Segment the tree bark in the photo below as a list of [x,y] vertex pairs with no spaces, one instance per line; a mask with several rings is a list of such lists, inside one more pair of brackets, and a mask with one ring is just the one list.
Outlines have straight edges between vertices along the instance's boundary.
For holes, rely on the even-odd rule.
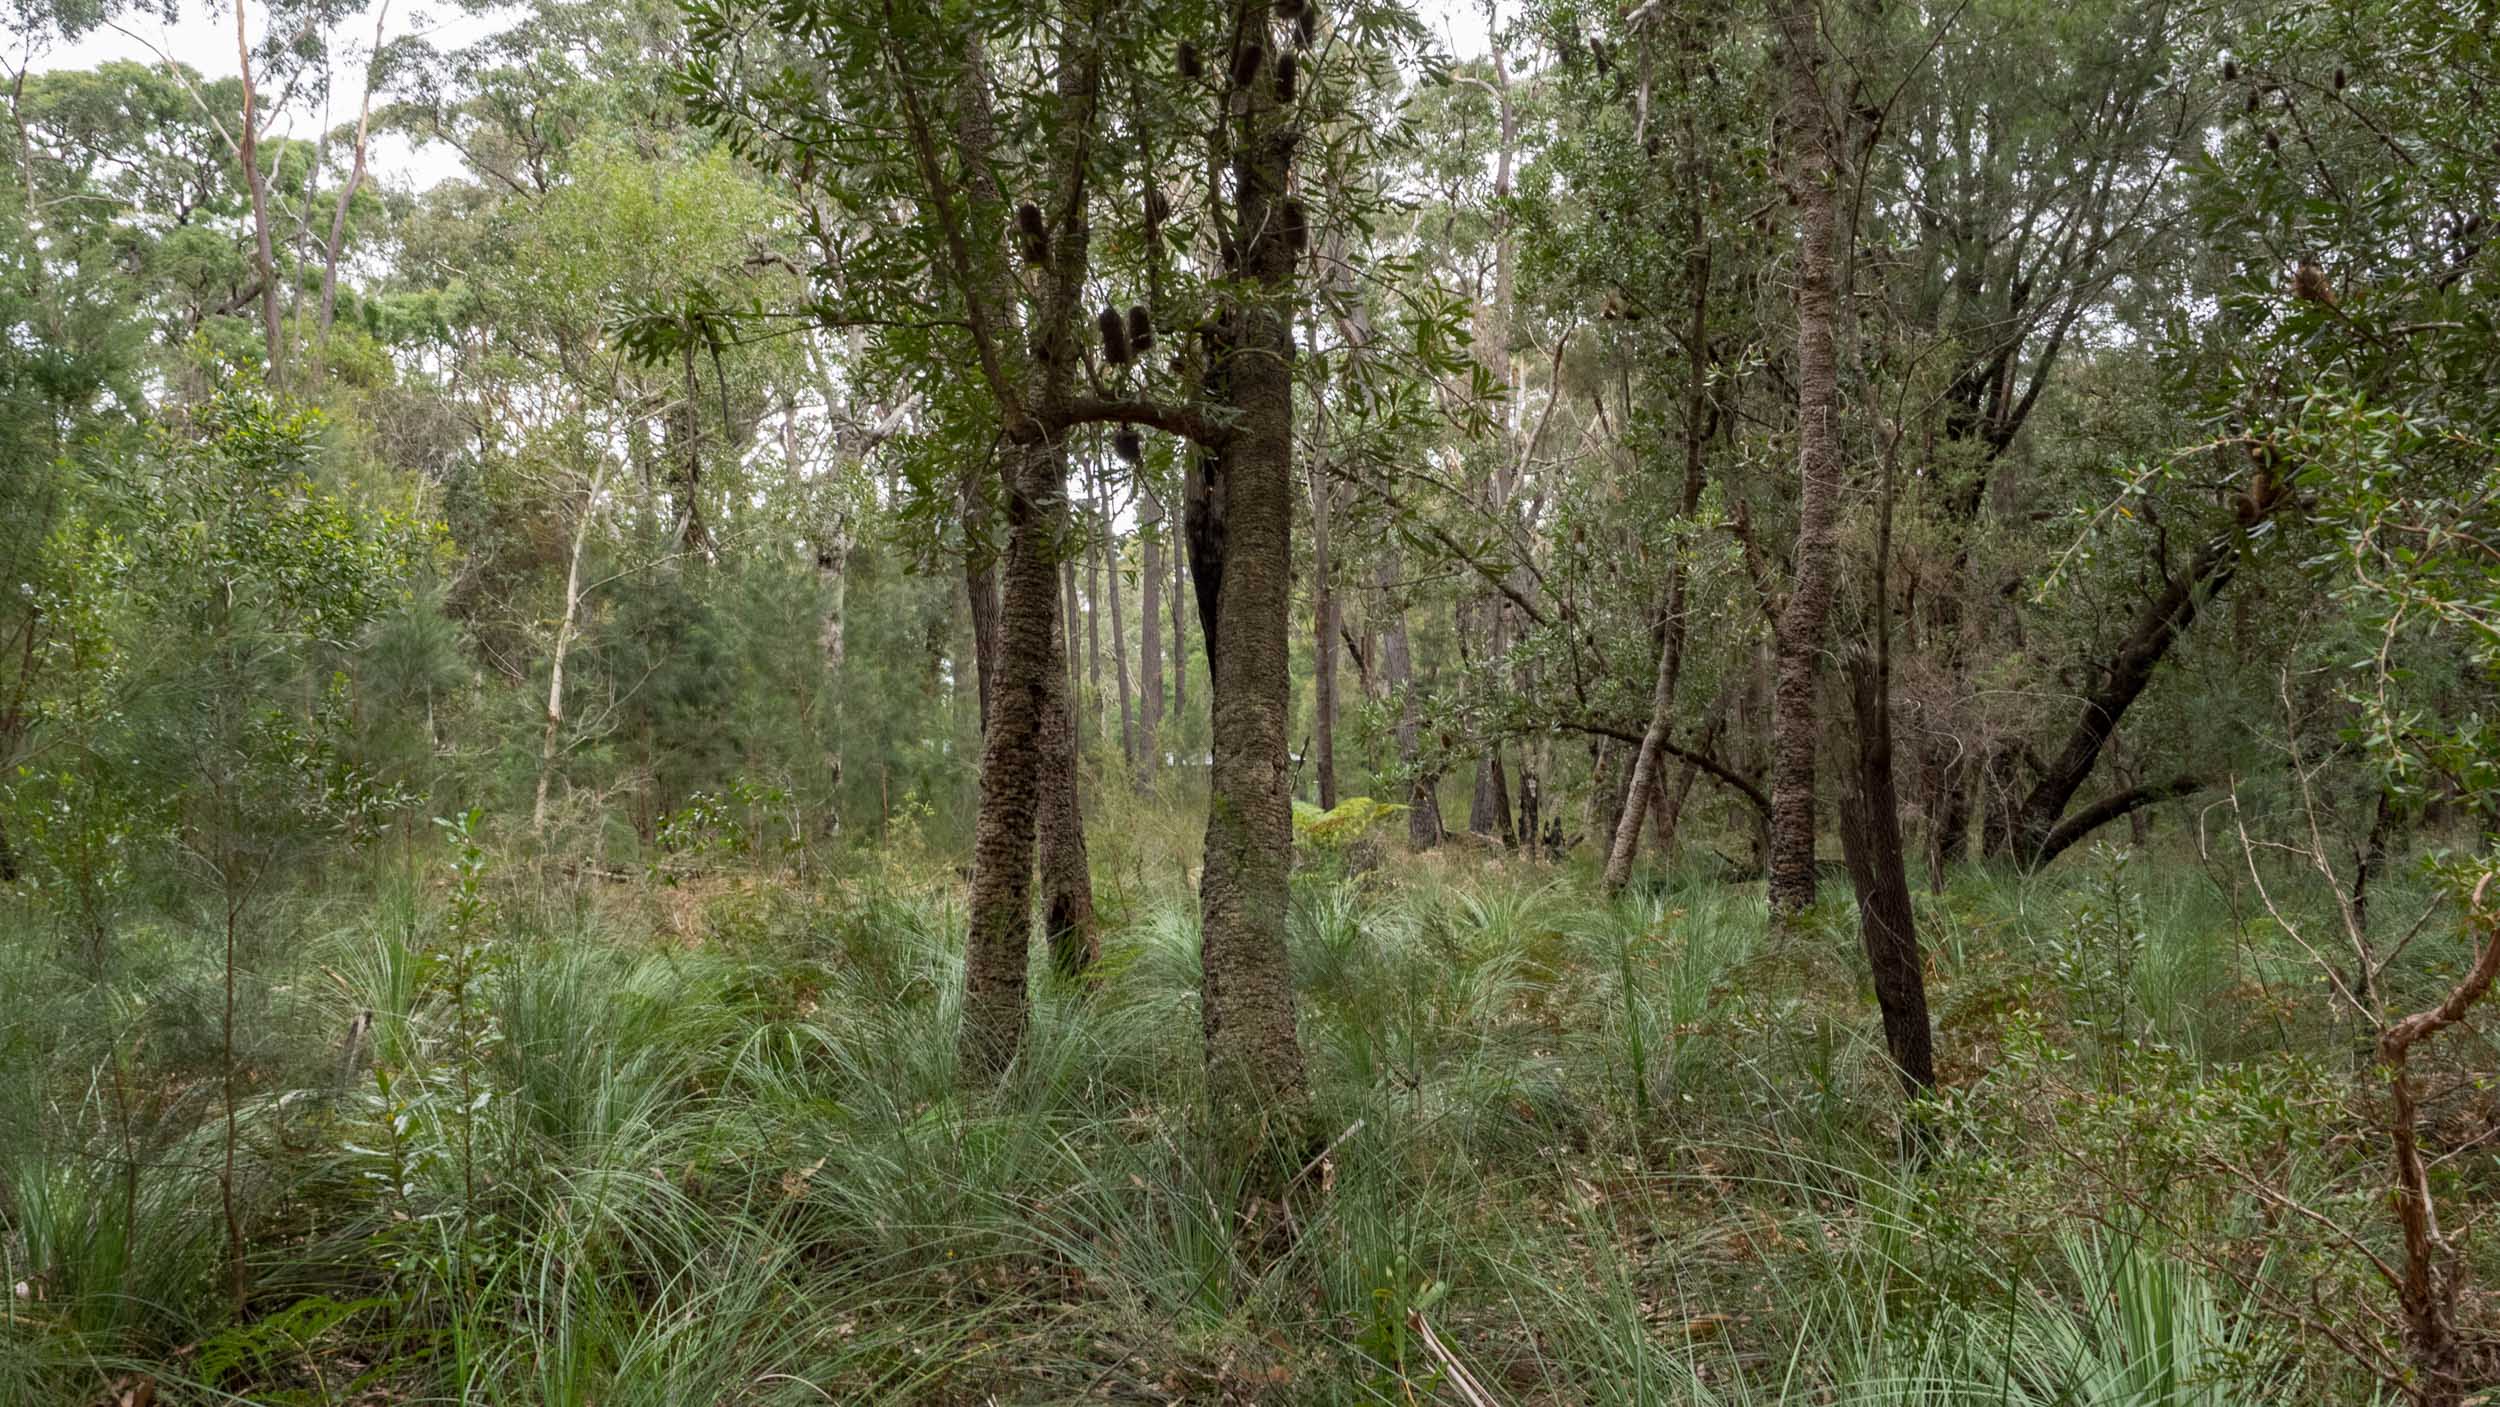
[[1816,776],[1818,679],[1832,594],[1841,472],[1837,439],[1836,264],[1838,241],[1837,136],[1821,90],[1824,57],[1815,0],[1773,0],[1787,77],[1784,126],[1792,167],[1785,178],[1799,210],[1797,309],[1799,516],[1792,583],[1779,619],[1773,714],[1772,810],[1767,882],[1774,915],[1794,915],[1813,905],[1816,895]]
[[[1289,181],[1298,133],[1277,101],[1264,64],[1237,64],[1227,103],[1235,118],[1233,184],[1243,295],[1229,335],[1218,335],[1213,364],[1238,419],[1220,451],[1205,462],[1218,554],[1211,562],[1192,550],[1201,597],[1214,607],[1207,651],[1213,680],[1210,800],[1202,885],[1203,1020],[1211,1104],[1218,1125],[1255,1157],[1252,1182],[1276,1196],[1304,1158],[1309,1118],[1308,1082],[1297,1036],[1286,928],[1291,836],[1288,794],[1289,616],[1294,479],[1291,315],[1297,254],[1285,231]],[[1234,32],[1279,53],[1267,4],[1235,0]]]
[[1037,822],[1044,772],[1055,770],[1043,756],[1058,741],[1053,724],[1055,697],[1064,680],[1057,615],[1058,574],[1051,528],[1065,490],[1053,446],[1036,444],[1010,450],[1006,487],[1007,547],[1003,565],[998,667],[989,690],[989,718],[984,733],[958,1055],[962,1072],[975,1079],[996,1078],[1020,1048],[1027,1017],[1027,977]]
[[1848,672],[1856,732],[1855,774],[1839,811],[1844,853],[1858,902],[1860,935],[1873,977],[1891,1061],[1906,1093],[1914,1097],[1936,1086],[1932,1030],[1924,984],[1923,961],[1907,879],[1894,780],[1886,650],[1881,646],[1852,660]]

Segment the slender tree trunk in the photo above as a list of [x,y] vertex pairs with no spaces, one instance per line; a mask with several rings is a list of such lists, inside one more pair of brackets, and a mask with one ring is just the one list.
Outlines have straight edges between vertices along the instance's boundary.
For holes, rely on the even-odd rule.
[[1084,689],[1076,671],[1080,659],[1078,629],[1081,612],[1077,586],[1075,560],[1071,556],[1060,565],[1063,606],[1063,635],[1065,687],[1070,703],[1073,736],[1080,756],[1086,737],[1087,711],[1084,706]]
[[1094,477],[1098,525],[1103,544],[1100,550],[1104,558],[1114,663],[1114,682],[1117,694],[1123,758],[1133,776],[1139,764],[1137,730],[1131,695],[1131,677],[1125,630],[1121,578],[1122,555],[1099,472]]
[[701,499],[702,450],[701,389],[696,352],[690,343],[682,353],[683,395],[670,424],[672,447],[676,461],[672,487],[677,500],[677,535],[682,550],[689,555],[710,559],[714,544],[702,514]]
[[531,820],[532,835],[543,834],[547,816],[551,781],[560,754],[565,702],[565,673],[570,650],[577,633],[581,600],[581,568],[586,543],[609,461],[599,458],[574,526],[560,618],[550,652],[550,674]]
[[1187,603],[1191,596],[1185,532],[1172,540],[1171,556],[1173,575],[1169,597],[1172,672],[1170,718],[1176,736],[1181,730],[1186,711],[1186,686],[1188,675],[1187,632]]
[[[1654,824],[1653,844],[1663,861],[1672,861],[1682,817],[1699,774],[1699,768],[1688,759],[1678,770],[1675,780],[1670,784],[1662,783],[1662,792],[1653,814]],[[1710,754],[1724,731],[1732,690],[1723,690],[1706,719],[1695,750],[1701,754]]]
[[[1651,716],[1635,758],[1625,804],[1616,820],[1602,881],[1609,891],[1619,891],[1628,881],[1638,849],[1641,825],[1657,785],[1664,745],[1671,729],[1673,706],[1688,636],[1688,580],[1680,542],[1669,565],[1659,663],[1653,689]],[[1693,209],[1685,272],[1688,284],[1688,321],[1684,345],[1688,375],[1684,411],[1684,477],[1679,508],[1682,521],[1689,524],[1697,514],[1705,483],[1705,414],[1708,394],[1707,325],[1710,258],[1701,200],[1706,183],[1697,160],[1690,180]],[[1688,123],[1685,140],[1699,146]]]
[[1337,719],[1337,663],[1341,613],[1333,587],[1330,540],[1332,490],[1325,464],[1315,455],[1310,463],[1310,502],[1313,530],[1313,620],[1315,713],[1313,734],[1318,806],[1332,811],[1338,802],[1333,736]]
[[[1090,541],[1085,556],[1084,590],[1086,650],[1086,689],[1084,697],[1088,730],[1097,739],[1104,735],[1105,700],[1102,642],[1102,616],[1105,610],[1102,583],[1103,560],[1100,540]],[[1098,538],[1091,528],[1107,525],[1107,515],[1100,499],[1098,481],[1094,481],[1089,467],[1088,478],[1094,491],[1088,501],[1088,539]]]
[[278,283],[268,205],[267,186],[258,162],[258,121],[244,0],[236,0],[236,29],[242,100],[238,155],[248,190],[253,216],[256,261],[260,280],[260,299],[268,369],[268,382],[274,388],[284,384],[283,342]]
[[1797,285],[1799,515],[1793,582],[1779,620],[1773,714],[1772,814],[1768,889],[1774,915],[1793,915],[1813,905],[1816,895],[1816,777],[1818,679],[1832,594],[1840,476],[1837,436],[1836,265],[1838,247],[1837,136],[1822,93],[1824,58],[1815,0],[1773,0],[1788,84],[1783,125],[1793,167],[1786,180],[1800,212]]
[[1437,778],[1421,770],[1421,701],[1414,674],[1404,606],[1399,597],[1399,568],[1393,546],[1379,566],[1377,579],[1388,624],[1381,634],[1378,650],[1383,687],[1399,700],[1400,713],[1394,736],[1400,767],[1409,777],[1408,824],[1410,845],[1418,851],[1434,848],[1442,840],[1443,826],[1437,799]]
[[317,325],[319,356],[325,370],[329,337],[334,319],[338,271],[343,252],[345,232],[352,199],[362,185],[366,172],[374,64],[378,63],[390,0],[382,0],[376,11],[372,56],[368,60],[366,79],[360,104],[349,177],[338,195],[325,248],[324,269]]
[[1142,668],[1139,698],[1140,763],[1137,776],[1141,784],[1153,777],[1161,765],[1164,679],[1161,648],[1162,540],[1165,517],[1160,498],[1141,486],[1139,519],[1142,556],[1140,657]]

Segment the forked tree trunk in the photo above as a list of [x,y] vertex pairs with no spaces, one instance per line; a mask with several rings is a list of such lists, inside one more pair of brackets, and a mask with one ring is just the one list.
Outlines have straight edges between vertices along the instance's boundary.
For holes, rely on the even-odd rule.
[[1833,587],[1840,474],[1837,434],[1836,267],[1838,241],[1837,138],[1822,89],[1824,57],[1815,0],[1773,0],[1787,82],[1783,128],[1793,164],[1786,181],[1799,210],[1797,293],[1799,518],[1792,584],[1778,624],[1773,717],[1772,809],[1768,871],[1769,902],[1774,915],[1792,915],[1811,907],[1816,897],[1816,755],[1819,742],[1818,681]]
[[369,58],[352,151],[351,172],[337,199],[324,251],[324,267],[317,326],[318,355],[326,376],[326,358],[334,317],[339,265],[342,257],[346,225],[352,200],[363,182],[367,167],[370,110],[374,87],[373,76],[379,56],[390,3],[385,0],[376,9],[373,44],[375,53]]
[[1064,682],[1057,609],[1059,584],[1052,527],[1062,514],[1064,489],[1055,446],[1036,444],[1011,450],[1006,499],[1008,538],[1003,566],[998,660],[984,737],[965,966],[964,1006],[959,1037],[959,1064],[965,1076],[990,1079],[1004,1070],[1020,1046],[1027,1017],[1026,995],[1037,821],[1042,809],[1042,778],[1058,738],[1052,716]]
[[1936,1086],[1932,1029],[1924,985],[1923,961],[1907,879],[1892,761],[1893,749],[1884,649],[1880,644],[1871,652],[1859,652],[1847,670],[1855,729],[1855,772],[1842,800],[1839,819],[1844,852],[1859,906],[1860,934],[1873,977],[1889,1056],[1906,1093],[1916,1096]]

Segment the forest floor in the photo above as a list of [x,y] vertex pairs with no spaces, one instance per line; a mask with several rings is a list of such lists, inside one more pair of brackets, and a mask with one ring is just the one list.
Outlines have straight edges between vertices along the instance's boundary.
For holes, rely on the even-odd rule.
[[[238,961],[235,1051],[224,1053],[222,945],[196,926],[131,919],[101,955],[26,902],[0,915],[0,1269],[0,1403],[701,1403],[916,1402],[2221,1404],[2368,1400],[2347,1358],[2294,1311],[2314,1302],[2363,1337],[2375,1286],[2328,1222],[2382,1241],[2381,1149],[2352,1090],[2363,1033],[2333,1020],[2309,955],[2192,856],[2081,855],[2030,881],[1970,871],[1919,903],[1946,1089],[1910,1155],[1844,888],[1802,927],[1773,933],[1755,887],[1673,875],[1608,901],[1582,869],[1467,853],[1407,857],[1359,875],[1318,854],[1297,875],[1291,939],[1326,1156],[1292,1211],[1253,1203],[1199,1152],[1195,930],[1178,815],[1105,827],[1095,849],[1105,955],[1085,985],[1038,978],[1029,1045],[1002,1087],[967,1095],[952,1080],[963,899],[953,857],[909,838],[808,871],[713,856],[699,873],[591,869],[486,852],[464,886],[431,836],[385,847],[318,893],[257,898]],[[232,1186],[248,1269],[239,1312],[227,1268],[225,1076],[237,1085]],[[2490,1128],[2490,1096],[2463,1089],[2439,1106],[2441,1136],[2467,1146]],[[2424,990],[2454,953],[2424,940]]]

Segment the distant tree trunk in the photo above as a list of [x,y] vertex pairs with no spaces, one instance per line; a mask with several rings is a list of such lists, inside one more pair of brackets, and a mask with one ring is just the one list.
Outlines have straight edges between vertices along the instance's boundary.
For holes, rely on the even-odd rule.
[[1121,556],[1106,499],[1101,496],[1100,477],[1096,476],[1097,494],[1099,523],[1106,557],[1107,599],[1111,625],[1115,671],[1114,682],[1118,697],[1123,757],[1133,776],[1139,763],[1137,730],[1131,696],[1131,678],[1123,615],[1123,594],[1121,588]]
[[343,251],[345,231],[352,199],[360,188],[366,174],[374,65],[378,63],[390,0],[384,0],[376,9],[373,44],[374,52],[368,63],[352,150],[351,172],[337,199],[324,252],[324,269],[317,324],[318,355],[326,375],[327,353],[334,316],[338,271]]
[[1103,591],[1101,542],[1094,528],[1107,526],[1107,516],[1089,466],[1087,478],[1095,490],[1087,500],[1087,550],[1085,554],[1085,578],[1086,687],[1082,702],[1087,716],[1088,731],[1099,740],[1105,733],[1104,713],[1105,699],[1102,642]]
[[2024,869],[2039,869],[2090,830],[2063,826],[2068,806],[2090,776],[2102,752],[2130,707],[2149,684],[2163,658],[2195,619],[2201,605],[2228,586],[2241,558],[2238,533],[2224,532],[2204,542],[2185,571],[2170,575],[2161,592],[2143,607],[2117,651],[2100,672],[2100,683],[2089,695],[2062,748],[2015,811],[2005,843],[2005,857]]
[[1139,700],[1140,716],[1140,782],[1150,779],[1161,765],[1164,680],[1161,648],[1162,538],[1165,515],[1159,498],[1141,486],[1139,519],[1142,554],[1140,659],[1142,666]]
[[1817,891],[1815,790],[1818,678],[1832,594],[1841,472],[1837,437],[1836,264],[1838,244],[1837,137],[1822,89],[1824,57],[1815,0],[1773,0],[1787,75],[1784,130],[1792,165],[1786,181],[1800,212],[1797,284],[1799,519],[1791,587],[1779,621],[1773,715],[1772,815],[1767,880],[1774,915],[1793,915],[1813,905]]
[[1586,833],[1610,853],[1615,832],[1625,809],[1630,777],[1622,745],[1612,738],[1597,737],[1590,741],[1590,779],[1583,820]]
[[565,715],[565,675],[569,653],[577,634],[582,594],[581,579],[582,558],[608,465],[607,457],[600,456],[583,498],[570,547],[561,613],[550,651],[550,672],[531,822],[532,835],[544,833],[551,783],[561,751],[561,733]]
[[1037,444],[1013,449],[1006,474],[1008,538],[1003,566],[999,652],[983,746],[966,951],[964,1007],[959,1036],[959,1063],[967,1077],[989,1080],[1004,1070],[1020,1046],[1027,1017],[1026,994],[1036,837],[1045,773],[1055,771],[1054,686],[1062,684],[1053,526],[1063,513],[1064,480],[1056,445]]
[[1170,719],[1176,734],[1180,731],[1186,711],[1187,651],[1186,604],[1191,597],[1185,535],[1173,538],[1171,554],[1173,579],[1168,601],[1171,630],[1171,657],[1172,669]]
[[1073,731],[1080,755],[1086,735],[1083,685],[1076,672],[1080,658],[1078,628],[1081,611],[1077,588],[1074,557],[1068,557],[1060,566],[1063,604],[1063,635],[1065,690],[1070,703]]
[[[1289,608],[1292,586],[1294,344],[1290,319],[1299,251],[1287,236],[1285,212],[1297,132],[1261,65],[1238,66],[1226,99],[1233,111],[1235,228],[1244,290],[1232,329],[1217,337],[1213,367],[1237,416],[1233,433],[1205,467],[1213,480],[1192,508],[1205,530],[1192,532],[1193,560],[1203,598],[1214,606],[1207,652],[1213,680],[1210,800],[1202,884],[1203,1022],[1211,1103],[1218,1125],[1257,1151],[1253,1185],[1276,1197],[1305,1157],[1310,1115],[1307,1075],[1298,1042],[1286,931],[1291,840],[1287,745],[1290,692]],[[1233,32],[1273,46],[1274,23],[1266,4],[1235,0]],[[1218,545],[1212,562],[1199,553],[1200,544]]]
[[[1633,763],[1629,787],[1620,815],[1616,817],[1602,881],[1610,892],[1626,885],[1638,850],[1641,823],[1657,787],[1663,749],[1672,726],[1672,714],[1688,633],[1687,575],[1680,549],[1670,562],[1663,610],[1662,641],[1649,722]],[[1705,182],[1697,160],[1690,183],[1695,197],[1685,272],[1688,285],[1688,324],[1684,339],[1688,374],[1684,410],[1684,476],[1678,512],[1688,524],[1697,513],[1705,484],[1705,415],[1708,405],[1708,303],[1710,256],[1700,196]],[[1698,147],[1697,138],[1687,123],[1686,140]]]
[[[1698,767],[1688,759],[1678,770],[1672,784],[1662,783],[1662,795],[1658,798],[1655,809],[1653,843],[1663,863],[1672,861],[1683,815],[1699,773]],[[1706,719],[1695,748],[1696,754],[1709,755],[1715,747],[1724,729],[1732,690],[1723,690]]]
[[253,218],[257,270],[270,387],[281,387],[284,381],[283,344],[278,283],[268,205],[267,184],[258,162],[258,123],[244,0],[236,0],[236,28],[242,107],[237,154],[248,189]]
[[1338,637],[1342,627],[1341,613],[1333,585],[1330,545],[1332,487],[1326,466],[1318,455],[1310,458],[1310,503],[1313,528],[1313,609],[1315,717],[1313,721],[1314,760],[1319,807],[1330,811],[1339,803],[1332,736],[1337,722],[1337,675]]
[[691,556],[712,557],[713,541],[701,511],[701,390],[696,352],[691,342],[682,350],[683,396],[670,423],[671,448],[677,461],[672,486],[677,500],[677,536],[682,550]]
[[1437,777],[1421,771],[1421,705],[1413,667],[1404,607],[1398,597],[1398,566],[1393,548],[1380,564],[1377,580],[1382,594],[1387,625],[1380,635],[1379,656],[1384,688],[1399,699],[1401,711],[1394,735],[1400,767],[1409,777],[1408,824],[1410,845],[1419,851],[1434,848],[1442,839],[1443,826],[1437,799]]

